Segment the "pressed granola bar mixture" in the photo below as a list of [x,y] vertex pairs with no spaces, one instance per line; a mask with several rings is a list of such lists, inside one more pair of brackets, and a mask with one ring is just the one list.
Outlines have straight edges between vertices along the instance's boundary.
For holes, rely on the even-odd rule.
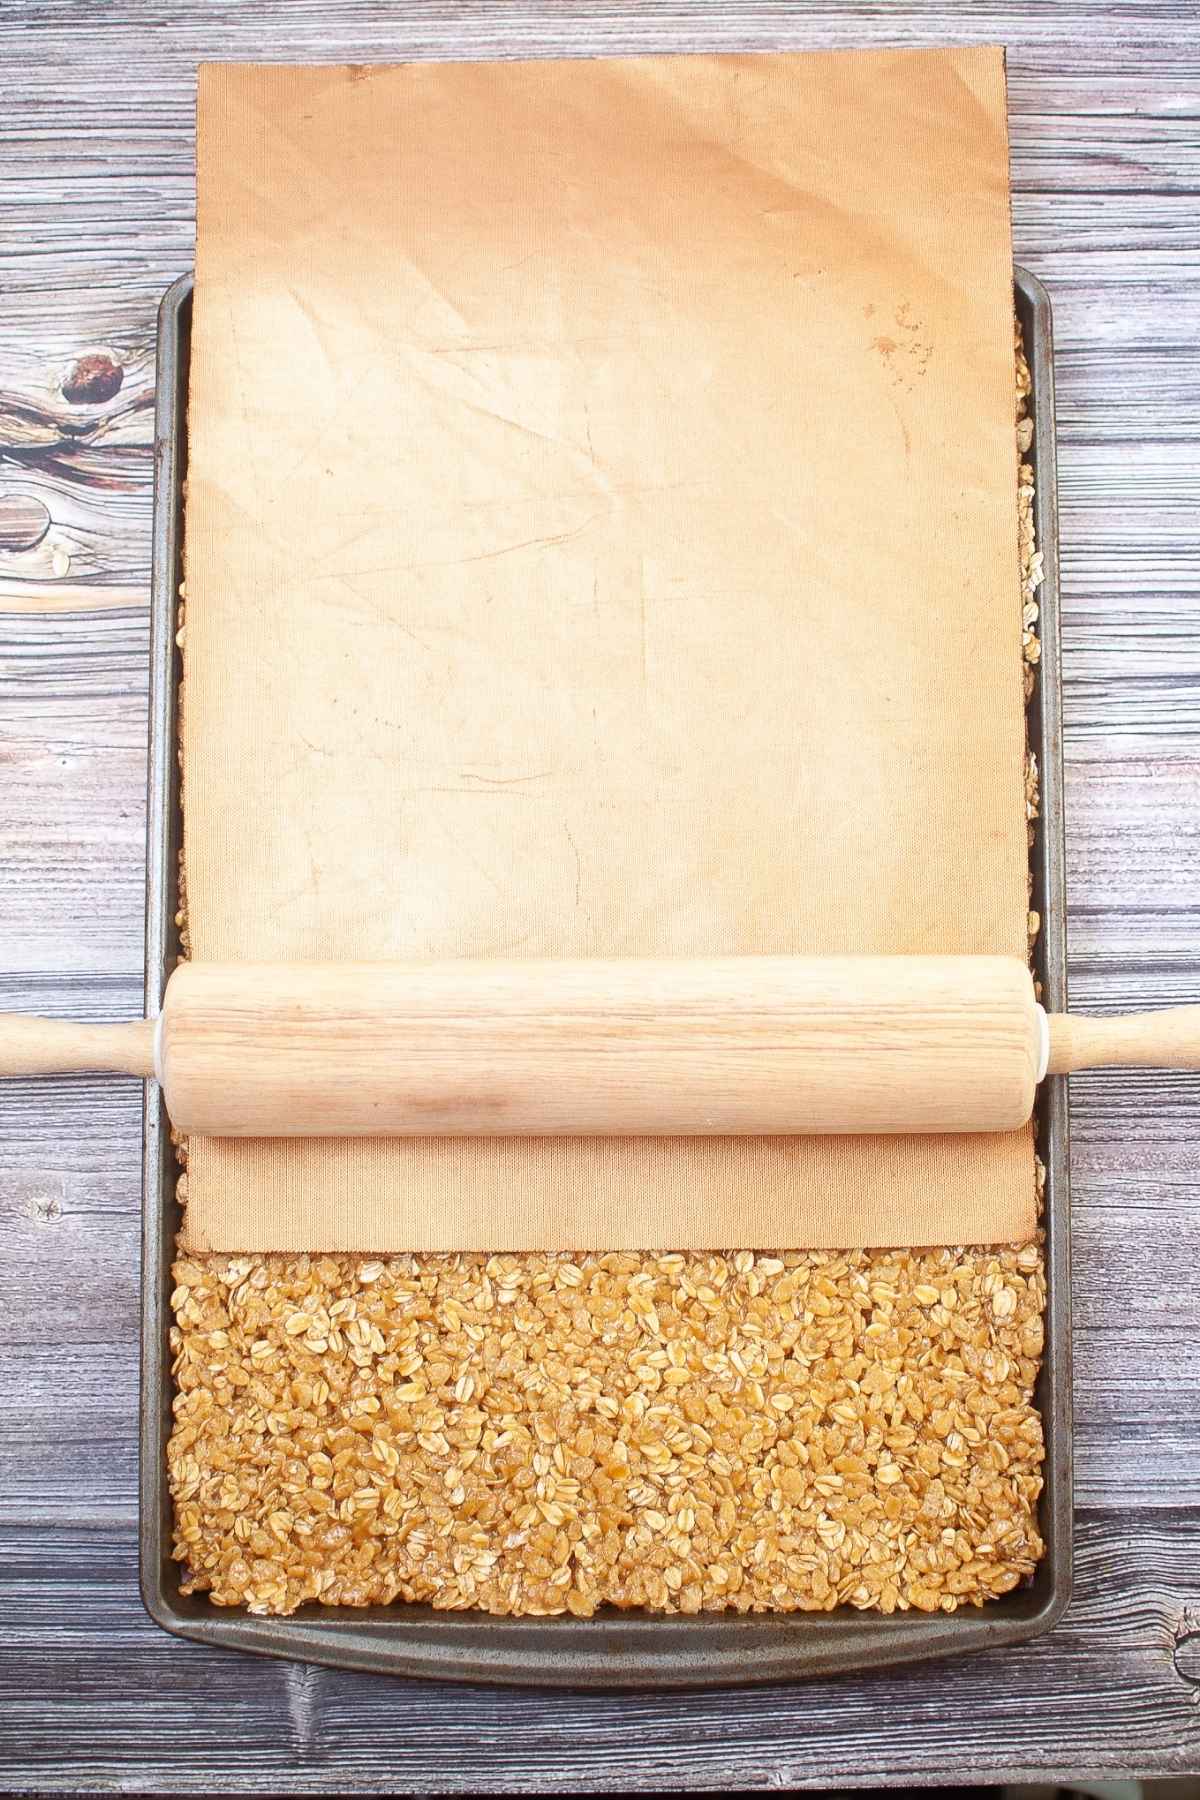
[[[353,1606],[404,1600],[512,1614],[591,1613],[602,1603],[676,1611],[857,1608],[943,1610],[984,1602],[1029,1576],[1043,1550],[1036,1520],[1044,1443],[1032,1394],[1043,1342],[1044,1271],[1039,1244],[1019,1248],[711,1254],[188,1258],[175,1264],[175,1417],[169,1460],[184,1591],[279,1614],[310,1600]],[[1038,656],[1032,469],[1022,460],[1018,491],[1027,684]],[[1018,340],[1018,448],[1030,448],[1029,373]],[[1026,781],[1028,817],[1036,816],[1039,774],[1031,756]]]

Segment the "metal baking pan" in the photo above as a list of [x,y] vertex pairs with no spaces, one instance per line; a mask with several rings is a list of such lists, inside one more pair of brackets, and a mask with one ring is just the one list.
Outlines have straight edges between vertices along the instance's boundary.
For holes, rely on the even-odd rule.
[[[1071,1376],[1067,1092],[1064,1078],[1048,1081],[1039,1102],[1041,1154],[1047,1168],[1045,1223],[1048,1286],[1045,1357],[1037,1391],[1046,1437],[1045,1486],[1039,1515],[1047,1552],[1032,1582],[980,1608],[945,1614],[871,1614],[844,1608],[829,1613],[669,1616],[607,1610],[593,1620],[491,1617],[402,1604],[368,1609],[306,1607],[291,1618],[263,1618],[181,1594],[174,1560],[165,1450],[171,1421],[169,1269],[180,1219],[175,1196],[176,1169],[160,1090],[147,1084],[144,1127],[140,1518],[141,1586],[147,1610],[161,1626],[184,1637],[253,1652],[401,1675],[529,1685],[661,1688],[777,1681],[1026,1642],[1053,1626],[1068,1603],[1071,1583]],[[179,949],[175,925],[180,819],[175,723],[180,669],[173,619],[181,565],[192,281],[184,276],[161,302],[158,334],[148,840],[147,1010],[155,1015]],[[1033,377],[1037,531],[1046,566],[1040,595],[1042,655],[1028,726],[1041,771],[1041,816],[1033,853],[1034,905],[1043,918],[1036,967],[1051,1009],[1066,1006],[1057,532],[1050,304],[1041,283],[1018,269],[1016,297]]]

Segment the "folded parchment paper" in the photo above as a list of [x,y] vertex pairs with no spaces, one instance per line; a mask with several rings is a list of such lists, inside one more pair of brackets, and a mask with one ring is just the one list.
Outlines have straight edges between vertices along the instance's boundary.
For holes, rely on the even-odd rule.
[[[207,65],[200,74],[197,266],[190,403],[184,754],[188,892],[193,955],[229,959],[1025,950],[1027,867],[1016,517],[1010,227],[1003,57],[994,48],[937,51],[328,68]],[[970,1139],[193,1142],[186,1235],[192,1248],[366,1250],[868,1245],[1016,1239],[1034,1227],[1033,1145],[1026,1133]]]

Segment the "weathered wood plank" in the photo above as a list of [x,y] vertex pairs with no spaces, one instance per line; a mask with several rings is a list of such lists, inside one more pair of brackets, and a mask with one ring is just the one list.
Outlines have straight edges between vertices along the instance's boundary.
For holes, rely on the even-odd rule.
[[[389,1790],[407,1792],[572,1791],[826,1787],[845,1783],[918,1780],[932,1759],[963,1779],[1028,1779],[1069,1768],[1079,1778],[1107,1773],[1123,1762],[1160,1774],[1192,1769],[1200,1752],[1200,1711],[1187,1636],[1200,1526],[1180,1513],[1133,1521],[1119,1513],[1084,1515],[1079,1524],[1080,1598],[1056,1633],[1016,1656],[990,1653],[873,1679],[670,1696],[527,1693],[404,1684],[352,1674],[264,1663],[167,1639],[143,1617],[137,1602],[130,1535],[107,1528],[49,1533],[36,1527],[0,1528],[0,1607],[10,1624],[0,1651],[0,1760],[9,1779],[45,1791],[96,1785],[128,1790],[275,1792],[375,1791],[385,1771]],[[141,1744],[130,1742],[129,1708],[137,1694]]]

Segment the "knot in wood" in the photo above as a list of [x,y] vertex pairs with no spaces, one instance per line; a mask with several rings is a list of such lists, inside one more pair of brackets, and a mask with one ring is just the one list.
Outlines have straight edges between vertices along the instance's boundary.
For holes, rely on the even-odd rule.
[[49,509],[40,499],[31,495],[0,495],[0,551],[21,552],[35,548],[45,536],[51,521]]
[[78,359],[62,384],[63,397],[72,404],[98,404],[110,400],[121,390],[124,374],[123,367],[105,353],[91,353]]

